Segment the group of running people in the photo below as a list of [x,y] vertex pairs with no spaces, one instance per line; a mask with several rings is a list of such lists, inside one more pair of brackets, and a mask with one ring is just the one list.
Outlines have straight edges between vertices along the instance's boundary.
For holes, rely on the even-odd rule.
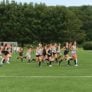
[[[17,51],[18,55],[17,59],[20,59],[22,62],[25,58],[26,59],[28,63],[29,63],[34,60],[38,63],[39,67],[43,64],[41,63],[48,63],[46,64],[50,67],[52,67],[52,63],[58,63],[59,67],[61,63],[61,62],[66,61],[67,61],[67,64],[70,65],[71,65],[71,61],[74,61],[74,65],[77,66],[78,66],[77,56],[77,52],[76,41],[72,42],[66,42],[63,46],[60,44],[55,43],[49,44],[43,44],[39,43],[37,47],[34,49],[33,49],[30,47],[27,48],[25,55],[24,56],[24,52],[23,48],[20,47]],[[0,56],[1,60],[0,61],[0,65],[4,64],[5,63],[9,63],[7,64],[11,63],[9,61],[12,56],[13,52],[12,47],[12,45],[8,44],[3,44],[3,42],[0,46]],[[35,57],[36,58],[32,59],[33,58],[32,56],[32,51],[35,50],[34,53],[35,51]]]
[[57,43],[44,45],[41,44],[40,43],[36,49],[36,60],[38,63],[40,67],[41,65],[41,63],[45,61],[47,62],[47,66],[48,64],[51,68],[52,67],[52,63],[54,62],[59,64],[59,67],[62,61],[67,61],[69,66],[70,64],[71,66],[71,61],[74,61],[74,65],[77,66],[78,66],[77,56],[77,52],[75,51],[77,51],[76,42],[77,41],[73,42],[69,42],[71,43],[66,42],[64,46],[63,45],[61,49],[61,44],[55,44]]
[[9,61],[12,55],[12,45],[10,44],[4,43],[6,44],[1,43],[0,48],[0,65],[4,64],[5,63],[9,63],[7,64],[11,63]]

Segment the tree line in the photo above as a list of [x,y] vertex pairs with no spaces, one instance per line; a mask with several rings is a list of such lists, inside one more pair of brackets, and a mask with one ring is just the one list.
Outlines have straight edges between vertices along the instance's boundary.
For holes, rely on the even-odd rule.
[[24,3],[25,4],[19,3],[14,2],[16,1],[12,1],[10,4],[7,0],[7,2],[0,2],[0,41],[16,41],[20,43],[28,43],[41,42],[45,43],[54,42],[60,42],[73,41],[75,40],[80,44],[85,41],[92,41],[92,6],[84,6],[74,7],[56,6],[47,6],[47,5],[43,3],[38,4],[28,3],[30,4]]

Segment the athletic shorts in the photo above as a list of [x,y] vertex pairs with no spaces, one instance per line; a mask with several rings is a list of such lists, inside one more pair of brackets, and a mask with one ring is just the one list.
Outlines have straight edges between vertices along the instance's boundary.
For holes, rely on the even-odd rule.
[[39,57],[43,55],[41,55],[36,55],[36,57]]
[[72,54],[72,58],[75,59],[77,58],[77,55],[76,54]]

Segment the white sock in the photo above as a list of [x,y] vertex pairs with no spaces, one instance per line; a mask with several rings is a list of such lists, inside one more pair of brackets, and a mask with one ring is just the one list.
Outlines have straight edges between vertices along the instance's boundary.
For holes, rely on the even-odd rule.
[[8,57],[6,63],[10,64],[8,63],[11,63],[9,61],[10,59]]
[[4,64],[3,63],[4,58],[2,58],[0,62],[0,64]]
[[78,64],[78,60],[76,58],[76,64]]

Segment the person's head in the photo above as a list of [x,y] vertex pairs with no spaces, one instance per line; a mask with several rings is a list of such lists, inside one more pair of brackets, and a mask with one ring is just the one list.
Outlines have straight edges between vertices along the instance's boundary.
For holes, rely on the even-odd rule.
[[70,43],[66,42],[66,46],[70,45],[68,44]]
[[76,46],[76,41],[75,41],[71,44],[74,45]]
[[54,46],[57,47],[57,43],[54,43]]
[[23,49],[24,48],[20,47],[20,51],[23,51]]
[[1,46],[4,46],[4,43],[2,41]]
[[48,44],[47,47],[48,50],[50,48],[50,44]]
[[4,47],[7,47],[7,43],[5,43]]
[[74,41],[74,45],[76,45],[76,41]]
[[42,47],[42,44],[40,43],[37,45],[40,47]]

